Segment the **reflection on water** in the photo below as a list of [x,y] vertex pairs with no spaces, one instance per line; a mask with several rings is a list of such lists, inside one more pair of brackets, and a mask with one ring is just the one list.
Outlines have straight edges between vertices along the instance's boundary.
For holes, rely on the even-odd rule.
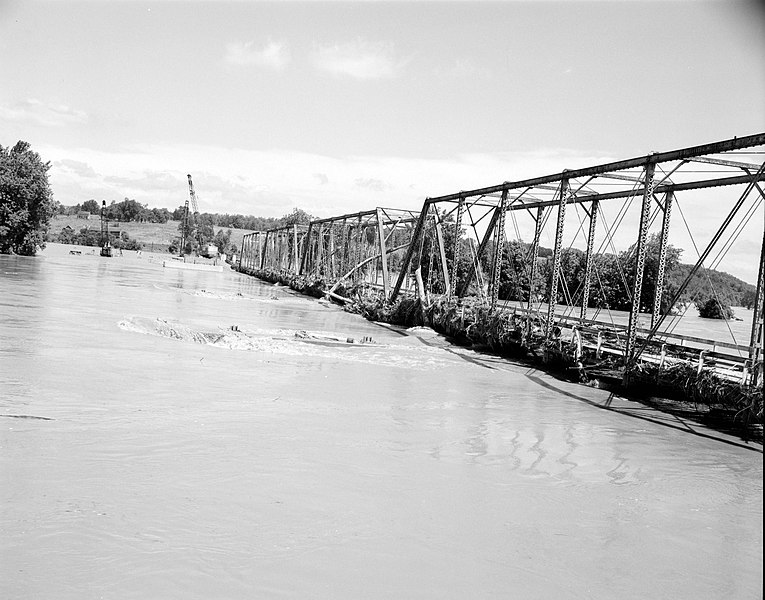
[[[756,598],[762,591],[762,454],[677,430],[641,413],[644,409],[595,389],[576,387],[501,361],[448,347],[434,334],[402,335],[323,304],[237,274],[172,271],[129,253],[119,259],[71,255],[54,245],[37,259],[0,256],[0,598],[231,598],[274,597],[347,598],[554,598]],[[369,336],[375,344],[347,344]]]

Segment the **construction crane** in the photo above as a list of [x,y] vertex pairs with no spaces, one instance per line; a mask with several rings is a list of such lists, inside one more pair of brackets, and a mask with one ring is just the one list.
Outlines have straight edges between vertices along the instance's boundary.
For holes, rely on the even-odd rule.
[[[191,174],[187,174],[189,189],[189,196],[185,201],[183,217],[183,224],[181,236],[180,254],[184,253],[187,240],[187,233],[191,236],[195,234],[200,247],[202,243],[199,227],[199,211],[193,184]],[[190,198],[193,211],[191,218],[191,225],[189,222],[189,200]]]
[[[191,174],[187,174],[189,189],[189,197],[185,202],[180,254],[183,254],[186,243],[186,234],[195,235],[197,243],[197,254],[210,258],[218,255],[218,248],[211,244],[204,244],[204,242],[199,220],[199,210],[195,193]],[[193,221],[189,227],[189,198],[193,211]]]

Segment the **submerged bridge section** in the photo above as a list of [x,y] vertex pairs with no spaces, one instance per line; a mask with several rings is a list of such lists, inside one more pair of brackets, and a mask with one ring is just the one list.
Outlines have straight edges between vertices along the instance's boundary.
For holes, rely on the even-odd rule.
[[[239,270],[256,275],[266,270],[325,282],[326,294],[342,299],[342,291],[357,284],[377,288],[386,302],[395,302],[400,295],[417,293],[427,302],[438,299],[480,304],[493,313],[512,313],[520,345],[565,348],[578,360],[598,361],[609,355],[619,359],[626,379],[635,363],[655,363],[661,368],[676,361],[693,362],[699,370],[712,369],[720,376],[750,385],[762,385],[763,293],[764,265],[765,133],[515,181],[426,199],[420,211],[378,208],[244,236]],[[759,266],[752,325],[748,340],[716,340],[673,333],[677,320],[672,312],[695,277],[706,277],[713,295],[717,294],[706,270],[717,268],[746,231],[750,239],[754,229],[760,248],[744,258]],[[674,232],[694,264],[682,282],[668,286],[666,272]],[[609,287],[622,286],[630,300],[629,317],[621,324],[611,316]],[[714,208],[715,231],[693,231],[686,217],[703,206]],[[573,248],[579,261],[577,281],[571,281]],[[605,264],[620,274],[619,281],[605,280]],[[540,257],[543,238],[552,242],[552,252]]]

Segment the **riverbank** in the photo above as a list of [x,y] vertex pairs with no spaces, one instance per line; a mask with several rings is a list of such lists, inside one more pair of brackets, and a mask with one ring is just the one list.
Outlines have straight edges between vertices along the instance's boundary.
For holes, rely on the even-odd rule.
[[611,357],[598,361],[596,369],[585,366],[573,349],[562,341],[544,346],[532,343],[526,329],[526,320],[511,313],[499,311],[491,312],[485,306],[470,299],[451,300],[438,296],[425,303],[414,297],[401,296],[393,303],[384,302],[379,290],[366,285],[345,287],[340,286],[330,295],[323,280],[314,280],[269,269],[255,270],[239,269],[264,281],[285,285],[298,292],[317,298],[327,296],[348,311],[363,316],[368,320],[406,327],[427,326],[446,336],[452,343],[527,363],[562,378],[589,386],[605,388],[668,413],[682,416],[718,430],[762,443],[763,415],[762,386],[754,388],[723,379],[710,371],[698,371],[695,365],[680,363],[660,370],[650,363],[638,363],[630,374],[630,384],[626,387],[622,381],[620,357]]

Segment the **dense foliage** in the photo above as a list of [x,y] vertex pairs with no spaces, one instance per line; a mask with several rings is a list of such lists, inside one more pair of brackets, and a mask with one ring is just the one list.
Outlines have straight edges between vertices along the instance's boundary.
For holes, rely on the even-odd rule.
[[[103,242],[100,230],[86,228],[81,228],[79,232],[75,232],[71,227],[65,226],[55,239],[58,243],[88,246],[100,247]],[[126,232],[122,232],[119,236],[114,235],[110,235],[110,241],[112,246],[117,249],[136,250],[142,249],[142,244],[138,241],[129,237]]]
[[[633,304],[632,283],[636,269],[636,247],[634,246],[618,254],[595,254],[588,307],[630,311]],[[726,273],[710,270],[699,270],[677,301],[681,305],[695,304],[702,297],[707,298],[713,289],[724,304],[742,306],[753,303],[755,287]],[[530,285],[531,245],[513,240],[504,243],[499,282],[498,299],[528,302]],[[586,253],[576,248],[563,248],[561,255],[561,278],[555,303],[576,306],[582,303],[586,264]],[[669,305],[693,266],[680,262],[682,250],[668,245],[661,308],[663,313],[679,307]],[[640,305],[640,312],[651,313],[658,275],[660,238],[655,234],[648,238]],[[552,251],[541,247],[537,259],[537,270],[531,299],[549,303],[552,268]],[[431,232],[424,236],[420,266],[424,281],[430,279],[437,294],[440,290],[438,251]],[[471,268],[473,250],[465,238],[461,238],[459,276],[462,281]],[[454,228],[445,226],[443,232],[449,272],[453,269],[451,258],[454,244]],[[481,269],[485,275],[489,274],[493,251],[488,250],[481,259]],[[475,279],[471,291],[477,291]]]
[[38,247],[45,248],[44,237],[55,210],[55,206],[47,174],[51,164],[44,163],[38,154],[30,149],[30,144],[20,140],[11,148],[6,148],[0,145],[0,253],[12,253],[26,255],[34,255]]
[[717,298],[713,296],[706,299],[697,301],[696,304],[700,317],[704,318],[719,319],[723,319],[727,320],[733,318],[734,312],[728,304],[720,302]]
[[[111,221],[130,222],[166,223],[173,215],[165,208],[149,208],[133,199],[127,198],[120,202],[112,201],[106,208],[104,216]],[[82,203],[71,206],[59,206],[58,214],[74,216],[82,212],[86,212],[95,215],[100,215],[101,203],[93,198]]]

